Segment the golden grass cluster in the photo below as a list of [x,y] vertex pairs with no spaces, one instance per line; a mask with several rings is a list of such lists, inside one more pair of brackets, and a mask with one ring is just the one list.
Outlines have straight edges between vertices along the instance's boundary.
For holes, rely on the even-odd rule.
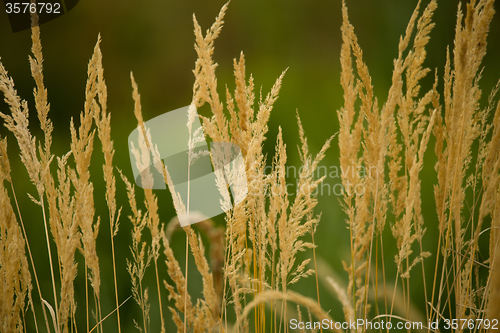
[[[190,203],[182,201],[143,121],[138,85],[131,74],[132,94],[140,138],[139,146],[131,149],[141,170],[153,163],[170,189],[179,219],[159,215],[157,194],[151,189],[144,189],[144,203],[139,203],[135,187],[113,163],[114,153],[99,37],[89,63],[84,106],[77,129],[71,120],[70,152],[57,158],[51,151],[52,131],[47,90],[44,85],[42,48],[38,26],[32,28],[31,72],[36,84],[34,91],[35,107],[44,140],[37,140],[28,129],[29,105],[18,96],[12,79],[0,62],[0,87],[10,111],[0,113],[6,128],[12,133],[20,148],[20,157],[37,192],[29,198],[39,207],[51,277],[38,276],[22,216],[12,179],[6,138],[0,139],[0,332],[23,332],[32,325],[37,332],[103,332],[102,322],[116,312],[116,330],[121,333],[125,318],[120,317],[120,306],[132,296],[141,311],[133,320],[138,331],[150,332],[151,311],[159,312],[161,332],[167,332],[166,316],[169,311],[179,332],[289,332],[288,320],[294,317],[304,321],[332,320],[328,309],[321,308],[314,235],[321,215],[314,212],[317,201],[314,192],[323,179],[314,179],[315,171],[334,137],[329,138],[316,156],[311,155],[298,113],[301,167],[295,195],[288,196],[286,173],[287,154],[281,127],[277,136],[271,172],[265,172],[266,158],[263,147],[268,130],[268,121],[279,92],[285,72],[276,81],[270,92],[256,101],[253,77],[247,77],[243,53],[234,61],[235,91],[225,90],[225,102],[219,95],[213,58],[214,42],[222,28],[226,4],[205,34],[194,17],[197,59],[194,70],[195,81],[187,126],[189,130],[189,166],[200,156],[192,151],[196,143],[206,139],[200,130],[192,131],[196,108],[208,104],[214,116],[203,118],[203,132],[214,142],[232,142],[242,149],[249,194],[225,214],[224,229],[208,220],[183,228],[186,236],[186,266],[182,269],[169,243]],[[339,322],[361,319],[375,321],[422,320],[426,326],[428,322],[447,319],[500,319],[500,135],[500,104],[493,101],[498,85],[491,93],[487,107],[480,106],[481,62],[486,52],[488,28],[494,12],[492,0],[470,1],[464,14],[459,6],[453,55],[448,54],[443,76],[444,92],[438,93],[439,75],[429,91],[421,92],[421,80],[431,71],[423,66],[437,2],[433,0],[422,10],[420,0],[400,41],[387,100],[381,105],[375,96],[371,77],[343,2],[342,11],[341,83],[344,91],[344,105],[338,110],[340,165],[345,171],[354,166],[376,167],[376,177],[362,177],[356,173],[343,173],[342,182],[346,189],[362,185],[365,192],[345,191],[341,201],[350,235],[350,259],[343,262],[347,277],[347,289],[337,277],[327,279],[343,308],[344,318],[333,318]],[[130,297],[119,295],[114,238],[119,231],[122,209],[116,198],[116,172],[127,187],[132,237],[127,265],[131,286]],[[109,221],[115,308],[101,308],[101,267],[96,247],[103,220]],[[431,138],[435,143],[437,183],[434,187],[437,222],[423,221],[420,173]],[[108,213],[100,216],[93,205],[101,196],[95,192],[90,170],[96,131],[104,156],[103,175]],[[202,280],[202,297],[194,301],[188,293],[188,255],[191,251]],[[412,302],[414,267],[420,266],[425,299],[420,316]],[[77,251],[82,253],[85,276],[85,304],[76,305],[74,285],[78,270]],[[317,280],[313,298],[292,291],[291,285],[313,274]],[[388,261],[383,251],[392,253],[383,240],[392,235],[396,246],[394,261]],[[439,233],[439,244],[429,246],[423,242],[426,231]],[[223,197],[222,208],[230,204],[227,185],[219,179],[218,186]],[[153,263],[157,284],[146,286],[144,276]],[[478,243],[489,241],[489,254],[478,255]],[[50,277],[51,290],[42,290],[39,281]],[[149,287],[154,288],[159,303],[150,303]],[[425,271],[424,261],[434,260],[434,272]],[[85,311],[86,323],[77,322],[76,311]],[[142,185],[152,181],[151,173],[142,172]],[[299,252],[310,251],[311,259],[299,260]],[[159,271],[167,271],[170,281],[161,281]],[[233,176],[229,175],[229,185],[240,187]],[[387,274],[390,265],[395,265],[396,276]],[[213,164],[222,157],[211,151]],[[471,213],[464,212],[466,205],[472,206]]]
[[[498,87],[494,90],[486,108],[479,106],[481,91],[478,85],[481,75],[481,62],[486,52],[486,40],[489,24],[493,15],[493,1],[471,1],[464,17],[460,6],[458,12],[453,60],[448,53],[444,76],[444,106],[437,90],[438,82],[436,73],[433,88],[422,95],[420,81],[431,71],[423,67],[429,35],[434,25],[431,20],[438,3],[432,0],[420,14],[420,1],[412,16],[405,34],[400,41],[387,100],[379,110],[368,70],[362,59],[362,53],[344,7],[343,14],[341,63],[345,105],[339,112],[340,125],[339,144],[341,155],[341,165],[375,165],[379,173],[379,177],[362,179],[356,176],[342,179],[356,185],[362,181],[368,190],[363,196],[345,195],[343,203],[351,233],[352,262],[345,265],[350,277],[348,291],[354,310],[345,313],[358,318],[369,318],[370,306],[368,295],[371,290],[375,290],[375,299],[383,298],[385,307],[374,310],[375,316],[393,315],[396,288],[391,296],[383,286],[387,285],[383,259],[383,230],[387,222],[391,222],[391,230],[398,248],[395,260],[397,269],[396,284],[401,281],[405,302],[404,309],[398,309],[399,315],[409,319],[413,313],[410,304],[410,271],[415,265],[422,264],[426,318],[433,321],[448,318],[469,319],[500,318],[497,308],[498,301],[492,298],[498,285],[494,286],[495,272],[490,266],[487,282],[481,281],[476,274],[480,266],[492,265],[498,240],[495,229],[498,225],[499,179],[499,124],[500,104],[496,108],[492,124],[490,112],[495,108],[493,97]],[[436,257],[433,285],[427,287],[423,260],[432,254],[421,244],[424,233],[433,226],[424,223],[421,208],[421,181],[419,177],[431,134],[435,137],[436,168],[438,181],[434,188],[439,226],[439,242],[434,250]],[[477,247],[482,231],[490,231],[490,260],[479,262]],[[473,195],[472,212],[469,217],[464,211],[467,190]],[[484,229],[483,224],[491,214],[491,226]],[[479,152],[473,155],[473,145],[479,141]],[[356,109],[358,98],[360,106]]]

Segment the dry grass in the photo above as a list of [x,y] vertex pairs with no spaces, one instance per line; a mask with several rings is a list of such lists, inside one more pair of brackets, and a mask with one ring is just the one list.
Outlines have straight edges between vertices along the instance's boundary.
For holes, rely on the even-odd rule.
[[[485,108],[480,105],[481,62],[486,52],[488,28],[494,13],[493,0],[471,1],[464,14],[459,6],[453,55],[448,52],[443,78],[445,91],[438,93],[438,74],[430,91],[422,92],[421,81],[431,70],[423,67],[437,3],[433,0],[422,10],[419,2],[400,41],[387,100],[380,106],[363,54],[343,3],[342,45],[340,57],[344,105],[338,112],[340,164],[345,171],[358,165],[377,172],[366,178],[355,172],[342,174],[343,188],[364,187],[365,192],[345,191],[341,201],[350,235],[350,259],[343,263],[347,276],[345,289],[338,277],[325,279],[343,306],[344,318],[333,318],[339,322],[361,319],[377,321],[417,320],[412,298],[415,288],[414,268],[419,266],[426,303],[422,307],[426,322],[446,319],[500,320],[500,105],[494,98],[499,86],[494,89]],[[131,256],[127,261],[132,296],[140,308],[140,315],[133,320],[138,331],[150,332],[151,311],[159,312],[162,333],[167,331],[167,307],[179,332],[289,332],[289,319],[334,321],[320,305],[314,234],[321,217],[314,211],[317,201],[314,192],[323,179],[315,179],[315,171],[334,137],[330,137],[315,156],[311,155],[299,115],[297,115],[301,167],[295,194],[289,197],[286,176],[287,150],[279,127],[271,171],[265,173],[266,159],[263,146],[268,130],[268,121],[286,72],[282,72],[269,93],[256,99],[253,77],[247,78],[243,53],[234,61],[235,91],[225,90],[225,102],[219,95],[213,58],[214,42],[221,31],[227,3],[205,34],[194,16],[196,61],[194,71],[193,97],[186,124],[189,131],[189,169],[200,156],[209,154],[214,164],[224,161],[222,151],[193,152],[196,144],[206,139],[200,129],[193,129],[196,109],[208,104],[214,116],[203,119],[203,132],[214,142],[231,142],[241,147],[248,186],[247,196],[233,169],[228,175],[217,174],[222,208],[231,207],[230,187],[236,205],[226,211],[224,230],[208,220],[182,228],[186,236],[186,265],[183,271],[169,243],[173,230],[179,229],[179,220],[189,218],[191,204],[178,193],[144,123],[138,85],[131,74],[132,94],[140,137],[138,147],[131,147],[139,170],[147,170],[153,163],[170,190],[178,218],[159,216],[158,199],[151,186],[145,186],[142,210],[131,181],[118,169],[127,190],[132,230]],[[44,85],[42,48],[38,26],[32,29],[31,73],[35,81],[35,106],[44,140],[38,141],[28,129],[29,105],[17,95],[13,82],[0,62],[0,88],[11,113],[0,113],[5,125],[19,145],[20,157],[37,192],[31,199],[40,209],[50,270],[51,291],[42,290],[12,181],[6,139],[0,139],[0,301],[0,332],[24,332],[29,319],[37,332],[103,332],[102,321],[116,311],[118,333],[123,329],[120,307],[128,298],[120,296],[118,285],[124,283],[116,269],[114,237],[119,233],[121,207],[117,202],[113,144],[99,37],[89,63],[84,106],[77,129],[71,120],[70,152],[57,158],[57,169],[51,149],[53,127],[49,117],[48,93]],[[115,305],[112,309],[101,309],[101,270],[97,246],[101,217],[95,210],[94,203],[98,199],[89,170],[97,131],[104,158],[103,174],[110,232]],[[423,219],[420,175],[431,138],[435,143],[437,183],[434,187],[437,226]],[[190,250],[202,279],[202,297],[194,301],[188,293],[188,254]],[[75,304],[75,281],[78,270],[77,251],[83,253],[86,304]],[[292,291],[293,284],[314,274],[316,279],[316,300]],[[151,263],[155,270],[157,303],[151,305],[145,275]],[[383,251],[390,252],[383,240],[392,235],[396,245],[394,260],[388,261]],[[439,233],[439,243],[433,248],[423,242],[427,230]],[[489,236],[489,255],[478,256],[478,244]],[[32,280],[43,312],[35,313]],[[142,171],[142,184],[152,184],[153,174]],[[76,322],[76,311],[85,311],[86,323]],[[309,249],[312,257],[301,261],[298,254]],[[425,270],[424,262],[433,260],[434,271]],[[170,281],[161,280],[159,270],[166,270]],[[386,274],[393,264],[396,276]],[[472,207],[470,215],[463,210],[466,205]],[[341,328],[329,327],[331,331],[343,332]],[[152,242],[144,241],[147,230]],[[486,331],[485,325],[472,331]],[[10,183],[11,195],[4,186]],[[56,169],[57,180],[50,171]]]

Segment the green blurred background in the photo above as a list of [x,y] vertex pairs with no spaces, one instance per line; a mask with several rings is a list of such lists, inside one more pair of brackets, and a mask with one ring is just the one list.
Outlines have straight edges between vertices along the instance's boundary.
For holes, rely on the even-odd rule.
[[[83,107],[87,65],[99,33],[102,39],[104,73],[108,88],[108,110],[112,115],[112,135],[116,149],[115,164],[131,178],[127,136],[136,127],[129,74],[133,70],[142,98],[143,113],[146,120],[166,112],[189,104],[191,100],[195,55],[192,16],[194,12],[204,31],[212,24],[224,1],[112,1],[82,0],[73,10],[59,18],[41,26],[45,80],[51,107],[50,116],[55,126],[53,151],[57,156],[69,151],[69,122],[73,116],[79,124],[78,116]],[[282,126],[290,165],[299,165],[297,149],[298,139],[295,112],[299,111],[312,153],[317,153],[326,139],[338,131],[338,121],[336,113],[343,103],[339,76],[341,1],[253,1],[233,0],[229,6],[222,32],[215,44],[219,93],[224,96],[224,85],[234,90],[232,61],[242,50],[246,55],[247,74],[252,73],[257,87],[262,86],[265,95],[282,71],[288,68],[280,95],[270,118],[268,139],[265,146],[270,165],[278,126]],[[350,17],[370,71],[380,105],[386,99],[399,37],[404,31],[417,1],[385,0],[353,0],[347,2]],[[18,148],[12,135],[2,125],[0,135],[8,137],[13,176],[44,294],[51,303],[50,278],[40,209],[29,200],[26,193],[36,194],[18,157]],[[323,212],[316,236],[317,252],[347,284],[347,275],[342,269],[341,260],[349,261],[349,235],[337,196],[323,192],[319,197],[318,213]],[[20,96],[28,101],[33,110],[33,81],[30,75],[28,59],[31,45],[30,31],[12,33],[4,9],[0,11],[0,58],[14,80]],[[97,214],[102,216],[98,248],[103,279],[102,288],[103,314],[107,314],[114,306],[109,234],[102,176],[102,157],[100,145],[96,140],[92,168]],[[439,1],[425,65],[442,75],[447,45],[452,47],[458,0]],[[126,269],[126,258],[130,258],[130,223],[127,218],[129,211],[122,182],[117,178],[118,204],[124,206],[119,233],[116,238],[118,280],[121,301],[130,295],[130,279]],[[435,182],[433,147],[432,141],[428,151],[426,165],[421,174],[423,195],[423,210],[427,225],[426,250],[435,253],[436,223],[432,186]],[[482,82],[485,98],[499,77],[500,20],[497,14],[492,23]],[[84,300],[83,265],[78,252],[79,274],[75,284],[78,300],[78,323],[84,328]],[[342,318],[340,304],[324,285],[320,285],[322,306],[338,320]],[[140,322],[140,314],[134,301],[130,300],[122,307],[122,322],[128,332],[133,330],[132,318]],[[151,267],[147,277],[150,286],[152,331],[159,331],[159,322],[153,271]],[[175,215],[168,191],[158,192],[162,222],[167,222]],[[338,165],[338,141],[336,137],[322,164],[328,168]],[[180,231],[171,241],[182,268],[184,260],[184,235]],[[421,274],[417,267],[414,272],[414,303],[422,309],[424,301],[420,288]],[[313,277],[292,287],[297,291],[312,297],[317,294]],[[201,280],[194,272],[190,276],[190,291],[194,298],[200,295]],[[114,332],[117,325],[114,314],[105,323],[105,332]],[[393,244],[387,242],[386,262],[393,262],[394,252]],[[39,136],[38,121],[32,113],[31,130]],[[168,332],[174,331],[170,313],[165,310]],[[434,78],[430,75],[423,82],[428,89]],[[325,182],[333,186],[341,180],[329,178]],[[160,264],[162,278],[166,276],[162,257]],[[0,107],[1,112],[9,112],[2,100]],[[429,272],[433,268],[434,255],[429,261]],[[222,224],[224,220],[219,216],[216,222]],[[164,302],[168,293],[163,288]],[[189,271],[196,272],[194,264]]]

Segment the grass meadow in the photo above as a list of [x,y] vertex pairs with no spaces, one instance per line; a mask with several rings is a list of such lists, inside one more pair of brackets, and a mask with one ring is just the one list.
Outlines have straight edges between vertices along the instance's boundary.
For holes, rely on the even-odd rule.
[[[370,332],[379,331],[438,332],[488,332],[500,329],[500,120],[498,61],[500,26],[493,0],[454,2],[424,1],[355,3],[351,1],[311,4],[251,3],[235,1],[228,3],[170,3],[140,8],[129,2],[118,5],[82,3],[59,19],[16,34],[9,33],[7,19],[0,23],[0,90],[2,94],[0,146],[0,332],[311,332]],[[227,157],[216,149],[197,151],[195,145],[206,140],[211,143],[229,142],[240,147],[242,167],[215,173],[222,214],[182,228],[180,223],[198,214],[190,209],[191,169],[203,155],[215,165]],[[187,144],[187,196],[182,195],[147,125],[147,120],[189,104],[185,125],[190,137]],[[126,137],[137,129],[138,143],[130,149]],[[151,189],[154,172],[167,190]],[[143,171],[135,180],[131,167]],[[244,173],[247,186],[239,180]]]

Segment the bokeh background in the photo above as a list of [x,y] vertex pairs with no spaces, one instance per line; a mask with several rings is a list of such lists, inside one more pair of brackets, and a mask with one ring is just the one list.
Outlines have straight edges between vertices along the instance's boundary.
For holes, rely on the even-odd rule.
[[[116,149],[115,164],[131,178],[132,173],[128,154],[127,137],[136,126],[131,95],[130,72],[133,71],[141,93],[144,118],[148,119],[189,104],[191,100],[195,58],[192,16],[193,12],[204,30],[210,26],[225,1],[133,1],[129,0],[117,1],[82,0],[75,8],[61,17],[41,26],[45,80],[51,108],[50,116],[55,126],[53,152],[59,156],[69,151],[69,123],[72,118],[79,124],[78,116],[83,107],[87,65],[99,33],[102,39],[104,73],[108,88],[108,110],[112,115],[112,135]],[[214,59],[219,65],[217,71],[220,95],[225,96],[225,86],[234,91],[233,60],[243,51],[246,57],[247,73],[253,73],[257,89],[261,86],[265,95],[282,71],[288,68],[279,97],[271,116],[266,149],[270,165],[278,127],[282,126],[290,165],[299,166],[297,149],[298,135],[295,111],[299,111],[312,153],[317,153],[325,140],[338,131],[337,111],[343,104],[340,82],[341,0],[297,1],[233,0],[229,6],[221,35],[215,43]],[[380,106],[386,99],[399,37],[404,32],[417,0],[351,0],[346,3],[370,72]],[[25,168],[21,164],[15,139],[1,125],[0,134],[8,137],[13,176],[30,243],[34,251],[36,267],[47,298],[51,303],[50,278],[40,209],[29,200],[26,193],[35,194],[35,187],[29,182]],[[317,252],[344,283],[348,282],[340,261],[349,261],[349,235],[337,195],[328,192],[326,187],[319,197],[317,212],[323,212],[316,236]],[[2,62],[14,80],[19,94],[34,111],[33,92],[34,82],[30,75],[28,59],[31,43],[29,30],[12,34],[5,10],[0,6],[0,56]],[[109,234],[102,176],[102,157],[100,145],[96,140],[92,171],[97,214],[102,216],[98,248],[103,279],[102,286],[103,314],[107,314],[114,306]],[[439,1],[425,65],[442,75],[447,47],[452,49],[458,0]],[[124,207],[116,242],[118,281],[121,301],[131,295],[129,275],[126,270],[126,258],[130,258],[130,223],[127,218],[129,212],[125,188],[117,177],[118,203]],[[433,145],[431,141],[422,173],[423,210],[427,225],[425,249],[434,253],[437,228],[432,188],[435,182]],[[500,76],[500,16],[496,15],[492,23],[482,82],[484,101]],[[75,283],[78,300],[78,323],[84,324],[85,295],[82,256],[78,253],[79,275]],[[336,320],[341,319],[341,306],[325,285],[320,284],[321,304]],[[133,330],[133,319],[141,321],[139,307],[131,299],[122,307],[122,323],[128,332]],[[150,286],[151,314],[151,331],[159,331],[159,317],[155,295],[154,271],[151,267],[147,277]],[[162,222],[167,222],[175,215],[168,191],[158,191]],[[338,166],[338,141],[336,137],[322,164],[327,168]],[[413,302],[423,310],[424,300],[420,290],[421,272],[415,267]],[[316,295],[315,281],[312,277],[292,287],[297,291],[312,297]],[[190,293],[195,297],[200,296],[201,283],[194,264],[190,269]],[[184,264],[184,233],[178,232],[172,242],[182,268]],[[105,332],[116,331],[116,319],[114,315],[105,321]],[[31,115],[31,132],[40,135],[35,113]],[[387,242],[386,262],[393,262],[394,254]],[[167,332],[174,331],[170,314],[166,311]],[[432,85],[433,75],[424,80],[424,90]],[[332,186],[341,181],[338,177],[324,181]],[[160,265],[162,278],[166,278],[162,259]],[[2,100],[0,107],[1,112],[9,112]],[[220,215],[215,221],[223,226],[223,219]],[[428,272],[433,269],[431,256]],[[168,293],[163,288],[164,302]]]

